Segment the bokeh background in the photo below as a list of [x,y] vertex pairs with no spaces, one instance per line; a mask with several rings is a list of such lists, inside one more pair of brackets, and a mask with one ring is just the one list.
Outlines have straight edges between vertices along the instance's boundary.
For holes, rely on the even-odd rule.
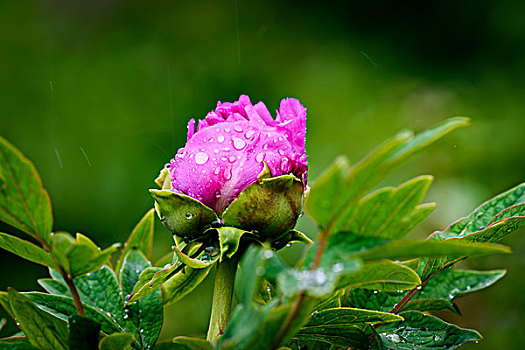
[[[56,229],[89,234],[101,247],[125,239],[137,221],[154,204],[147,191],[159,170],[185,142],[186,124],[189,117],[204,117],[218,101],[235,101],[242,92],[250,95],[253,103],[262,100],[273,111],[284,96],[298,97],[309,110],[307,143],[312,180],[339,154],[346,154],[354,163],[380,142],[403,128],[422,130],[450,116],[461,115],[472,117],[472,126],[453,133],[385,182],[392,185],[424,173],[436,176],[426,201],[438,201],[438,209],[411,237],[423,237],[471,211],[478,203],[525,180],[525,11],[520,1],[369,1],[332,3],[316,1],[136,1],[112,0],[66,1],[6,0],[0,2],[0,134],[21,149],[37,166],[53,201]],[[473,260],[467,267],[482,269],[508,267],[508,275],[490,289],[459,300],[464,317],[445,316],[449,319],[482,332],[486,340],[464,349],[525,349],[525,279],[525,233],[523,229],[502,242],[513,247],[514,254]],[[204,334],[208,323],[212,285],[210,277],[192,295],[167,309],[162,339],[184,334]],[[13,286],[20,290],[40,289],[34,279],[46,276],[48,271],[1,251],[0,289]],[[158,223],[154,255],[160,257],[171,246],[171,235]],[[290,263],[299,256],[301,247],[293,247],[283,253]],[[303,218],[299,227],[315,236],[308,218]],[[0,333],[4,336],[14,333],[14,324],[8,323]],[[15,232],[3,224],[0,229]]]

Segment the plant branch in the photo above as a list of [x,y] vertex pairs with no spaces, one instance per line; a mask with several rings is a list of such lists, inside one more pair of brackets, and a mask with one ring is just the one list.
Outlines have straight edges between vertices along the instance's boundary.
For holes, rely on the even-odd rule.
[[222,261],[217,264],[213,296],[211,316],[207,336],[207,340],[213,343],[215,343],[226,327],[230,317],[235,278],[237,267],[238,258],[235,255],[233,258]]
[[[277,335],[271,349],[277,349],[286,336],[299,312],[306,295],[305,291],[301,291],[297,296],[291,309]],[[316,249],[314,257],[310,266],[310,270],[314,270],[318,268],[320,264],[322,256],[326,247],[331,229],[331,224],[327,228],[327,229],[319,232],[319,243]]]
[[76,309],[78,314],[82,316],[86,316],[77,288],[73,281],[62,268],[60,272],[68,287],[71,293]]

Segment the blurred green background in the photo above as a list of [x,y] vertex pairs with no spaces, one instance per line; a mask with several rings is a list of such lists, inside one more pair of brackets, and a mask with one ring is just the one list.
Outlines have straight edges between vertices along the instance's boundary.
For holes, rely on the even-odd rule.
[[[283,97],[298,97],[308,109],[307,149],[310,156],[310,179],[314,179],[337,154],[345,154],[354,162],[387,137],[404,128],[421,130],[453,115],[471,116],[473,125],[449,136],[386,181],[393,185],[419,174],[431,174],[436,177],[426,201],[438,201],[438,209],[411,237],[423,237],[471,211],[478,203],[525,180],[525,11],[520,1],[380,1],[328,3],[314,1],[134,1],[112,0],[70,1],[1,0],[0,4],[0,132],[36,164],[53,201],[56,229],[86,233],[102,246],[124,240],[137,221],[154,203],[147,192],[161,167],[184,145],[187,119],[204,116],[218,101],[235,101],[242,92],[249,95],[254,103],[262,99],[272,112]],[[476,259],[467,266],[482,269],[508,267],[508,275],[491,289],[458,300],[465,317],[445,317],[482,332],[486,340],[464,347],[484,349],[525,349],[525,295],[525,233],[523,229],[502,242],[513,246],[513,255]],[[195,293],[167,309],[162,339],[183,334],[204,334],[207,328],[212,284],[210,277]],[[34,279],[46,276],[46,270],[1,251],[1,290],[13,285],[19,290],[40,289]],[[171,235],[158,223],[155,250],[157,258],[169,250]],[[283,253],[290,262],[298,257],[301,247],[294,246]],[[299,226],[314,236],[310,220],[303,218]],[[11,322],[0,332],[4,337],[15,331]]]

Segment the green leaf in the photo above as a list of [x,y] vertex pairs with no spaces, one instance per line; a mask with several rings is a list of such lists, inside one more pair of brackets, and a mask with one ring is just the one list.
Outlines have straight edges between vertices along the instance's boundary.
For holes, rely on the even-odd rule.
[[133,334],[129,333],[121,332],[123,333],[115,333],[107,336],[102,339],[99,344],[99,350],[130,350],[132,349],[131,345],[135,339]]
[[[126,321],[125,329],[134,335],[143,348],[148,348],[154,345],[162,328],[163,315],[161,289],[158,289],[149,295],[126,306]],[[125,295],[130,295],[135,285],[139,280],[140,273],[152,265],[140,250],[133,249],[124,258],[123,267],[121,271],[120,279],[122,290]]]
[[30,242],[8,234],[0,232],[0,247],[29,261],[49,267],[57,270],[58,268],[56,264],[51,257],[50,254],[43,249]]
[[[141,273],[139,279],[132,290],[130,297],[127,302],[128,304],[140,299],[152,293],[162,286],[169,280],[173,278],[175,279],[171,285],[172,291],[178,294],[170,294],[170,299],[176,297],[170,302],[175,302],[181,297],[190,292],[203,280],[213,265],[219,258],[219,254],[212,257],[209,252],[201,246],[199,247],[194,247],[195,252],[199,256],[196,258],[192,258],[183,253],[177,246],[173,247],[174,251],[178,257],[178,261],[173,264],[166,265],[163,269],[155,267],[148,267]],[[194,277],[198,277],[195,281],[190,281],[187,276],[180,276],[186,272],[181,270],[181,264],[184,264],[184,269],[193,270],[205,270],[201,272],[190,272]],[[200,249],[203,252],[199,253]]]
[[461,316],[461,313],[456,305],[451,301],[443,299],[435,299],[430,298],[426,299],[420,299],[412,300],[405,304],[400,310],[400,312],[407,311],[418,311],[422,312],[431,311],[450,311],[457,314]]
[[206,277],[211,269],[211,266],[203,269],[194,269],[189,267],[185,267],[183,272],[181,271],[166,281],[162,286],[162,295],[164,307],[175,303],[194,290]]
[[348,308],[332,308],[313,313],[311,318],[306,325],[301,328],[292,338],[300,343],[312,341],[322,341],[331,345],[358,348],[363,348],[367,345],[367,340],[364,336],[363,330],[367,324],[387,323],[403,320],[400,316],[388,313],[360,309]]
[[[422,207],[419,205],[433,180],[433,176],[419,176],[404,183],[396,188],[387,187],[374,192],[359,201],[356,208],[352,212],[352,216],[348,218],[348,223],[342,226],[343,229],[365,236],[381,237],[389,239],[397,239],[402,237],[409,233],[409,229],[413,228],[422,220],[426,218],[423,214],[429,215],[436,205],[428,204]],[[420,220],[417,223],[414,219]]]
[[413,137],[412,133],[408,131],[401,132],[379,146],[349,170],[346,161],[339,160],[317,181],[312,185],[310,197],[307,203],[307,208],[309,213],[323,230],[329,228],[336,232],[343,230],[349,218],[353,217],[353,212],[356,208],[355,204],[369,191],[398,166],[436,141],[454,129],[468,125],[468,118],[450,118],[438,125]]
[[53,221],[50,199],[47,192],[42,186],[42,182],[40,177],[33,164],[25,157],[16,148],[0,136],[0,219],[10,225],[32,236],[44,244],[49,244]]
[[346,175],[350,168],[349,161],[344,156],[339,156],[321,175],[311,186],[310,190],[306,197],[306,209],[308,213],[317,223],[322,228],[326,228],[332,217],[334,210],[339,207],[342,198],[341,191],[346,185]]
[[464,238],[476,232],[475,240],[473,236],[469,239],[481,242],[493,242],[502,238],[517,228],[525,219],[522,207],[518,207],[518,210],[514,209],[510,213],[520,215],[515,218],[508,214],[502,214],[503,211],[513,206],[521,204],[525,202],[525,182],[495,197],[484,203],[474,210],[470,215],[459,220],[450,225],[447,229],[433,233],[432,238],[441,240],[451,238]]
[[[68,297],[37,292],[22,293],[26,297],[36,304],[37,304],[39,308],[66,322],[69,320],[69,317],[76,314],[76,309],[72,298]],[[84,304],[84,309],[87,317],[100,323],[102,331],[108,334],[123,331],[122,326],[114,319],[112,315],[96,307]]]
[[131,249],[140,249],[149,260],[151,255],[154,231],[154,209],[150,209],[137,224],[128,238],[122,250],[116,265],[115,270],[118,274],[122,268],[123,259]]
[[467,342],[481,340],[481,335],[477,332],[473,330],[463,329],[443,321],[438,318],[418,312],[405,312],[401,314],[405,320],[398,322],[386,324],[378,329],[386,348],[395,350],[408,349],[455,349]]
[[415,299],[426,298],[437,299],[452,300],[456,297],[462,296],[466,294],[471,293],[490,286],[502,278],[506,274],[505,270],[482,271],[464,270],[458,270],[448,269],[443,271],[428,281],[426,285],[416,294]]
[[222,214],[222,218],[226,226],[231,226],[239,228],[243,230],[257,232],[262,242],[278,237],[294,227],[302,209],[303,194],[304,188],[303,183],[293,175],[283,175],[259,180],[246,187],[234,201],[226,208]]
[[77,232],[76,240],[69,234],[65,232],[54,233],[52,237],[51,254],[59,261],[71,278],[77,278],[97,270],[108,261],[112,253],[116,251],[118,244],[112,246],[104,250],[100,250],[89,238]]
[[397,241],[393,241],[385,243],[368,251],[358,254],[358,257],[367,260],[383,259],[402,260],[407,260],[420,257],[441,257],[458,258],[468,256],[479,256],[506,253],[510,253],[510,248],[501,245],[470,242],[466,242],[458,239],[451,239],[446,241],[428,240],[417,240],[411,241],[407,240]]
[[27,337],[31,344],[36,346],[44,350],[65,350],[69,349],[68,344],[68,331],[67,324],[61,320],[40,309],[29,299],[12,288],[8,288],[8,292],[9,302],[12,308],[14,315],[22,330]]
[[344,276],[339,279],[336,288],[348,287],[353,288],[363,288],[386,291],[394,291],[411,289],[421,284],[421,281],[418,274],[411,269],[405,266],[388,260],[384,260],[366,264],[356,273]]
[[99,323],[88,318],[82,316],[74,315],[69,318],[69,348],[77,350],[98,350],[98,340],[101,327]]
[[202,339],[183,336],[173,338],[172,342],[168,342],[157,344],[153,350],[213,350],[214,348],[211,343],[206,340]]
[[67,286],[63,281],[61,278],[62,283],[59,281],[54,279],[48,278],[44,278],[42,279],[38,279],[37,281],[40,286],[46,291],[50,294],[56,295],[67,296],[71,297],[71,295],[70,291]]
[[4,342],[0,339],[0,350],[40,350],[40,349],[26,342]]
[[345,295],[341,297],[341,305],[344,307],[351,307],[371,310],[375,310],[383,312],[390,312],[397,303],[403,298],[406,293],[405,291],[390,292],[359,288],[347,289]]
[[197,200],[185,195],[179,194],[169,190],[161,190],[149,189],[156,202],[155,208],[161,220],[164,224],[171,232],[187,241],[197,240],[203,237],[205,231],[213,222],[218,222],[218,218],[214,211]]

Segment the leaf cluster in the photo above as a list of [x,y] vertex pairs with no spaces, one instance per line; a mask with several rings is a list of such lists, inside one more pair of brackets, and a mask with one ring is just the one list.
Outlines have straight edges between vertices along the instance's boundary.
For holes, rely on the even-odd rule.
[[[292,229],[269,245],[255,243],[249,237],[254,233],[232,226],[212,227],[218,239],[176,240],[172,251],[157,263],[151,263],[155,210],[149,210],[132,231],[124,245],[101,249],[85,235],[54,232],[51,204],[39,176],[31,162],[5,140],[0,138],[0,219],[28,235],[29,241],[9,233],[0,233],[0,247],[28,260],[48,267],[50,276],[38,281],[46,292],[18,292],[12,288],[0,293],[0,303],[16,322],[21,332],[12,337],[0,339],[0,347],[8,349],[294,349],[454,349],[467,342],[481,340],[479,332],[458,327],[430,314],[438,310],[461,314],[455,299],[490,286],[505,275],[505,270],[481,271],[455,269],[455,264],[469,257],[510,252],[509,248],[496,243],[520,226],[525,219],[525,184],[520,185],[484,203],[470,215],[433,234],[426,240],[408,240],[402,239],[435,209],[435,203],[422,203],[433,178],[427,175],[411,179],[395,187],[376,188],[384,178],[415,155],[451,131],[468,124],[466,118],[453,118],[417,135],[405,130],[386,141],[352,167],[346,158],[338,158],[310,188],[306,200],[306,210],[320,228],[317,238],[296,266],[287,266],[274,251],[292,241],[309,241],[304,234]],[[235,286],[236,303],[229,322],[216,344],[199,338],[177,337],[166,343],[157,342],[163,322],[163,308],[180,300],[202,282],[217,263],[241,255]],[[164,189],[152,191],[157,202],[176,202],[178,206],[200,209],[199,202]],[[186,210],[163,213],[159,215],[170,219],[165,224],[180,232],[187,223]],[[200,238],[207,226],[192,225],[186,235]],[[242,208],[233,208],[230,221],[241,220],[244,214]],[[193,220],[209,222],[215,214],[205,212]],[[118,251],[113,265],[109,256]],[[272,230],[261,221],[261,230]]]

